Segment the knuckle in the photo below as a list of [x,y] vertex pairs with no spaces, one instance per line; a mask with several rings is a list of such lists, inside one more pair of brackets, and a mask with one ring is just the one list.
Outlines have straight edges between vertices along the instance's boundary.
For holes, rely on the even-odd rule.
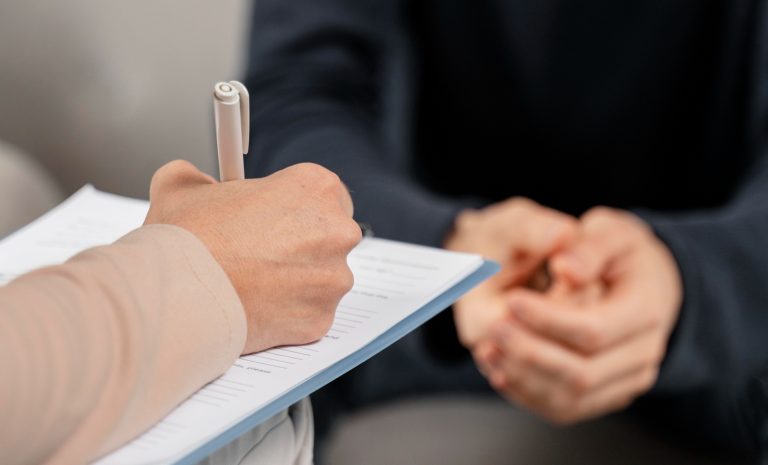
[[345,263],[341,271],[337,280],[337,285],[338,289],[342,295],[346,294],[351,290],[354,285],[354,276],[350,268]]
[[295,328],[297,343],[302,344],[310,343],[316,341],[324,336],[330,329],[333,323],[334,317],[334,308],[329,305],[321,305],[312,309],[314,316]]
[[336,221],[327,221],[322,227],[321,235],[316,238],[329,256],[336,257],[341,255],[345,258],[349,253],[362,239],[362,231],[359,225],[348,217],[343,217]]
[[301,162],[303,163],[298,163],[285,168],[285,172],[286,171],[294,173],[298,175],[307,176],[313,176],[316,172],[322,171],[323,167],[317,164],[309,162]]
[[296,339],[297,337],[297,344],[305,344],[313,342],[317,340],[323,336],[324,332],[321,331],[321,327],[318,325],[304,325],[304,327],[296,330],[297,332]]
[[333,304],[328,304],[321,308],[318,313],[316,325],[317,329],[317,336],[318,338],[326,334],[330,329],[334,322],[336,306],[334,302]]
[[[320,282],[322,290],[322,308],[332,313],[338,302],[352,287],[354,283],[354,277],[346,262],[338,261],[334,266],[326,271],[324,279]],[[325,310],[323,313],[327,313]]]
[[591,228],[612,226],[617,223],[618,219],[617,210],[609,207],[602,206],[598,206],[587,211],[582,217],[583,223]]
[[345,224],[338,228],[337,232],[339,244],[346,253],[356,246],[362,239],[362,231],[359,225],[354,221],[346,219]]
[[318,185],[324,187],[341,187],[342,184],[340,179],[337,174],[320,165],[313,163],[302,163],[300,166],[305,175]]
[[515,212],[517,213],[523,211],[535,209],[539,206],[537,203],[530,199],[523,197],[512,197],[506,202],[511,212]]
[[532,200],[528,198],[524,197],[513,197],[511,200],[512,205],[519,207],[529,208],[537,206],[538,204]]
[[612,208],[604,206],[598,206],[590,209],[585,213],[584,217],[590,219],[609,218],[613,218],[615,214],[616,210]]
[[331,328],[335,318],[336,304],[328,307],[326,312],[323,313],[319,320],[320,333],[318,337],[321,337],[327,333]]
[[330,187],[342,187],[341,181],[336,174],[320,165],[314,163],[304,162],[286,168],[285,171],[293,176],[298,177],[305,188],[324,190]]

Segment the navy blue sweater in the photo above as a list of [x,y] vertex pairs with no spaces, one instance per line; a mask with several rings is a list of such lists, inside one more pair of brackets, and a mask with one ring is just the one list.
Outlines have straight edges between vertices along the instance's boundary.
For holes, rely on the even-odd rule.
[[[297,162],[315,161],[339,173],[352,192],[358,219],[372,224],[378,236],[440,246],[460,208],[485,205],[512,196],[526,196],[550,207],[577,215],[598,204],[631,209],[641,214],[673,252],[684,279],[684,305],[656,386],[637,407],[690,433],[745,450],[756,450],[762,409],[755,383],[768,358],[768,1],[703,2],[696,0],[650,0],[642,2],[538,0],[428,0],[407,2],[364,0],[261,0],[256,2],[247,82],[253,101],[251,154],[246,158],[248,176],[260,176]],[[442,352],[457,344],[454,334],[444,330],[441,336],[429,340]]]

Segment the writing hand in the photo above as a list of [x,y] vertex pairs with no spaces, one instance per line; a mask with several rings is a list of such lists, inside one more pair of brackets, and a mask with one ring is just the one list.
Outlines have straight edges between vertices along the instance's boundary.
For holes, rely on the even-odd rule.
[[250,353],[278,345],[307,343],[319,339],[331,326],[338,301],[352,288],[353,277],[345,258],[361,238],[360,228],[352,219],[352,203],[348,191],[336,175],[318,165],[304,164],[292,166],[265,178],[219,183],[187,162],[177,161],[163,166],[153,177],[150,192],[151,206],[145,222],[173,224],[189,230],[203,242],[228,275],[244,306],[248,327],[247,340],[243,353]]

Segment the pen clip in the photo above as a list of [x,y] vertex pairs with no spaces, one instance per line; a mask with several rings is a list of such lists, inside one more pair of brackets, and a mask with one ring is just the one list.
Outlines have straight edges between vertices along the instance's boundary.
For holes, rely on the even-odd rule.
[[242,149],[243,154],[247,154],[249,149],[250,116],[249,114],[250,110],[249,95],[247,88],[241,82],[232,80],[228,83],[235,88],[239,95],[239,100],[241,120],[242,141],[243,145]]

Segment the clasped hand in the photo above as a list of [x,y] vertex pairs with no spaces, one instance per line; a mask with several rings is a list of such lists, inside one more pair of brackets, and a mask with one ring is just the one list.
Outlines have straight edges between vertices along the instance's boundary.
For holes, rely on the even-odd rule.
[[[503,397],[558,424],[573,423],[622,409],[654,385],[682,300],[682,284],[675,260],[667,248],[640,219],[627,212],[605,208],[596,208],[577,219],[527,200],[515,198],[477,211],[468,211],[459,215],[453,232],[446,242],[446,248],[482,254],[501,263],[502,271],[455,304],[454,313],[459,339],[471,351],[480,370]],[[542,269],[548,270],[550,282],[546,289],[533,289],[531,284]]]

